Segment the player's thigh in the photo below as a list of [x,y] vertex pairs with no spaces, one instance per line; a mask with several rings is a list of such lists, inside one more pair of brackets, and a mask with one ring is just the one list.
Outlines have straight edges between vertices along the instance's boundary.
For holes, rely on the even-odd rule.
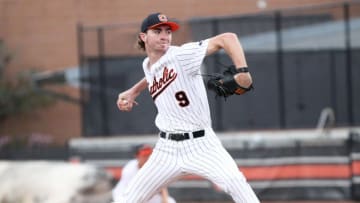
[[216,138],[205,140],[201,143],[202,152],[201,150],[189,164],[191,168],[191,172],[206,178],[210,180],[215,183],[221,187],[224,187],[232,182],[231,180],[246,181],[244,176],[240,171],[235,161],[222,145],[220,141]]

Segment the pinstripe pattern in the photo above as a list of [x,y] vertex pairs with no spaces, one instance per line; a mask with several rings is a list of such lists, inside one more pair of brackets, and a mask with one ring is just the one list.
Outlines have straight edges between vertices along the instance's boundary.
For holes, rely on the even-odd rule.
[[154,149],[152,154],[149,159],[130,183],[127,189],[124,193],[122,198],[120,202],[125,203],[140,203],[145,202],[149,199],[163,187],[167,185],[171,182],[175,180],[183,174],[177,163],[177,151],[175,146],[174,148],[174,143],[170,143],[164,146],[162,142],[158,142]]
[[232,196],[233,200],[238,203],[255,203],[259,202],[255,194],[240,171],[232,158],[224,148],[219,140],[211,129],[205,129],[206,133],[204,137],[178,142],[160,138],[155,146],[154,151],[150,158],[140,170],[138,174],[130,184],[125,193],[126,198],[121,201],[123,203],[141,203],[147,200],[161,188],[180,178],[182,176],[188,174],[192,174],[201,176],[211,181],[222,188],[225,192]]
[[[149,87],[152,91],[155,81],[158,83],[163,82],[161,86],[156,92],[161,92],[154,100],[158,110],[158,114],[155,123],[160,130],[168,132],[175,132],[194,131],[211,126],[210,113],[205,86],[200,73],[200,68],[205,55],[208,41],[203,41],[200,46],[198,42],[189,43],[179,47],[171,46],[164,56],[163,56],[154,64],[152,66],[150,70],[147,68],[148,58],[145,59],[143,63],[143,67]],[[179,101],[175,98],[175,94],[181,90],[185,93],[190,105],[183,107],[179,106]],[[165,67],[168,71],[173,71],[173,75],[176,75],[176,79],[169,85],[165,82],[164,84]]]
[[183,142],[180,154],[183,155],[184,168],[190,173],[198,175],[210,180],[223,189],[224,191],[232,196],[235,202],[259,202],[259,201],[253,191],[247,183],[245,178],[238,168],[237,165],[233,159],[224,148],[219,140],[211,129],[206,130],[206,137]]
[[150,92],[157,107],[158,113],[155,123],[160,130],[168,133],[192,132],[205,128],[205,136],[193,139],[191,133],[190,134],[191,139],[178,142],[162,138],[159,139],[150,158],[135,177],[123,194],[120,203],[141,203],[146,201],[161,188],[180,178],[182,175],[193,174],[201,176],[210,180],[222,188],[227,193],[232,196],[235,202],[242,203],[255,203],[259,202],[255,194],[248,184],[245,178],[238,168],[236,163],[223,146],[211,128],[210,111],[205,87],[200,72],[200,68],[206,52],[208,40],[200,42],[189,43],[179,47],[170,47],[166,54],[148,69],[148,57],[144,60],[143,67],[149,87]]

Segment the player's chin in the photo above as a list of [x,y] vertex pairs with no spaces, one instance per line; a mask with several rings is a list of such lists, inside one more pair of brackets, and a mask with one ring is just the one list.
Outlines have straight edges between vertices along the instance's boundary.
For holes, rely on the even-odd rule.
[[167,42],[166,44],[159,44],[159,50],[166,51],[169,47],[170,46]]

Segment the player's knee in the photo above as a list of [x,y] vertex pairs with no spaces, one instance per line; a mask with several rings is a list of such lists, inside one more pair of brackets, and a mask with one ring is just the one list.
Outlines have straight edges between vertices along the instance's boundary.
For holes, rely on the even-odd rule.
[[241,188],[241,185],[246,184],[246,180],[247,181],[244,175],[240,172],[239,173],[235,173],[232,175],[227,177],[225,183],[224,181],[223,187],[224,191],[230,192],[238,189]]

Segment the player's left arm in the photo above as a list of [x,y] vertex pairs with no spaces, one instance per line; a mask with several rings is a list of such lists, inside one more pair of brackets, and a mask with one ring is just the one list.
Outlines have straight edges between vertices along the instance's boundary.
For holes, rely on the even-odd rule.
[[[226,52],[231,59],[234,64],[236,69],[244,68],[247,67],[247,64],[243,48],[237,35],[233,33],[224,33],[213,37],[209,39],[206,55],[210,55],[222,49]],[[236,74],[235,74],[234,78],[237,83],[241,86],[246,88],[251,87],[252,83],[252,78],[250,73],[248,72],[241,72]]]

